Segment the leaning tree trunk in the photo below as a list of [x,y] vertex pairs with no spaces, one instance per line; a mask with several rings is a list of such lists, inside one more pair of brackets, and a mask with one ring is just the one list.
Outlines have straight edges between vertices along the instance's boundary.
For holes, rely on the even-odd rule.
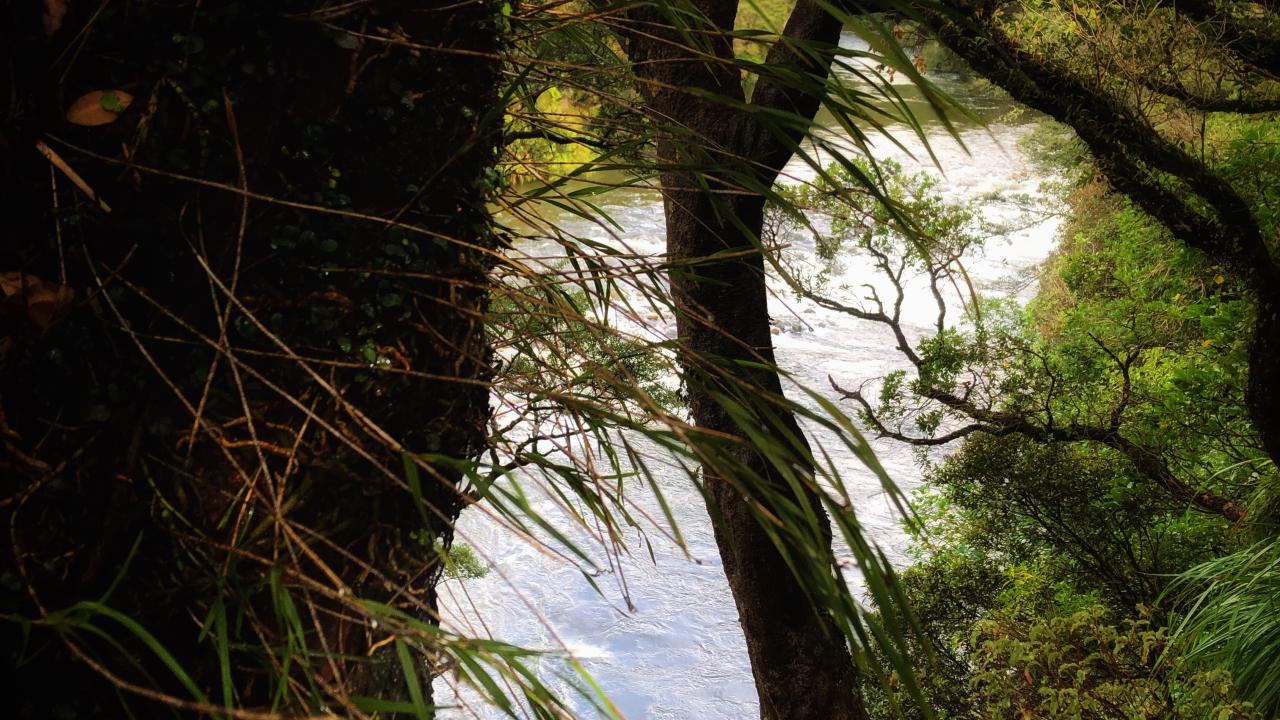
[[[830,614],[808,594],[764,525],[772,493],[810,507],[822,525],[815,539],[830,557],[831,530],[815,488],[806,488],[796,498],[774,464],[746,441],[747,433],[719,398],[749,396],[769,411],[753,415],[754,430],[795,438],[787,462],[812,474],[811,455],[792,411],[769,400],[783,397],[769,326],[765,268],[760,244],[765,190],[775,180],[820,101],[762,77],[755,90],[754,100],[804,119],[789,132],[769,133],[752,114],[732,106],[745,97],[726,31],[732,30],[737,4],[734,0],[705,0],[691,4],[704,14],[705,27],[682,34],[671,17],[651,8],[632,10],[622,33],[658,135],[658,161],[670,170],[662,174],[670,277],[677,310],[682,363],[693,420],[707,434],[741,439],[730,459],[704,461],[703,472],[719,550],[744,632],[763,717],[768,720],[837,720],[865,718],[856,672],[846,640]],[[801,1],[788,22],[785,35],[796,41],[835,44],[841,26],[816,3]],[[773,65],[796,61],[780,46],[768,58]],[[709,58],[690,47],[690,42],[705,42],[717,56]],[[827,67],[804,69],[825,74]]]
[[[860,701],[857,673],[843,635],[826,614],[813,603],[779,552],[752,503],[769,501],[748,489],[762,479],[773,493],[790,493],[773,464],[748,446],[736,451],[729,468],[747,471],[756,479],[742,483],[725,476],[724,462],[704,464],[704,478],[712,506],[718,547],[744,632],[763,717],[770,720],[841,720],[867,717]],[[737,223],[759,232],[763,202],[759,197],[740,198],[719,208],[709,197],[667,190],[667,243],[672,263],[689,263],[687,271],[673,270],[671,280],[679,314],[678,333],[686,352],[685,373],[692,416],[701,429],[742,438],[743,431],[715,396],[734,394],[725,384],[744,383],[763,395],[782,396],[778,374],[771,370],[744,371],[732,363],[774,365],[763,262],[751,238],[722,216],[726,210],[735,214]],[[775,409],[792,436],[804,442],[800,428],[791,414]],[[667,188],[689,187],[689,177],[671,173],[663,178]],[[823,523],[827,516],[813,493],[799,501],[809,503]],[[707,260],[719,253],[748,252],[746,257],[729,261]],[[794,449],[794,460],[807,455],[807,447]],[[762,430],[777,434],[780,429],[762,423]],[[830,548],[830,534],[819,540]],[[718,368],[707,367],[709,357]]]

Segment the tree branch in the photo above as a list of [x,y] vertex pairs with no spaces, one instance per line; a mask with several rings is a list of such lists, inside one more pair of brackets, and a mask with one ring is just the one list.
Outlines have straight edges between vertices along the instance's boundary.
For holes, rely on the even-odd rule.
[[[1222,37],[1228,50],[1242,61],[1274,79],[1280,79],[1280,38],[1269,34],[1259,27],[1260,23],[1242,22],[1229,11],[1224,12],[1215,0],[1176,0],[1172,5],[1176,11],[1194,22],[1207,35],[1214,38]],[[1235,4],[1229,0],[1224,4],[1229,8]],[[1263,5],[1265,13],[1270,14],[1271,9]]]
[[520,140],[539,139],[562,145],[578,144],[603,150],[611,149],[611,146],[604,142],[587,137],[575,136],[570,136],[551,130],[534,128],[525,130],[507,131],[503,136],[503,143],[508,144]]
[[[975,422],[935,438],[911,436],[887,426],[859,390],[849,390],[841,387],[829,376],[828,381],[836,392],[860,405],[866,418],[878,435],[919,447],[940,446],[977,432],[998,436],[1017,434],[1044,442],[1064,443],[1077,442],[1094,442],[1122,453],[1136,470],[1177,499],[1204,512],[1221,515],[1232,522],[1238,522],[1245,517],[1246,507],[1206,490],[1196,489],[1179,478],[1160,455],[1120,434],[1120,420],[1130,396],[1129,370],[1138,354],[1130,353],[1122,359],[1094,337],[1095,342],[1116,362],[1122,373],[1122,398],[1111,414],[1109,427],[1075,424],[1067,426],[1054,425],[1050,403],[1057,378],[1045,398],[1044,409],[1047,420],[1036,423],[1028,413],[989,409],[978,405],[968,399],[938,388],[924,388],[919,395]],[[923,366],[920,358],[906,343],[900,323],[880,313],[870,313],[810,295],[818,304],[859,317],[888,325],[900,340],[900,349],[919,370]]]
[[816,0],[798,0],[786,23],[782,35],[769,51],[751,97],[751,106],[754,110],[751,146],[764,165],[774,171],[779,171],[791,157],[797,144],[803,138],[825,95],[827,76],[838,45],[842,22],[828,11],[826,5]]
[[864,415],[880,437],[886,437],[914,446],[927,447],[944,445],[979,431],[995,435],[1002,434],[1000,428],[978,423],[968,425],[941,436],[931,437],[922,437],[908,436],[900,432],[889,429],[875,413],[874,409],[859,390],[848,390],[838,385],[831,376],[827,377],[832,388],[843,397],[858,402],[864,411]]
[[[946,16],[934,11],[924,15],[942,41],[979,72],[1001,85],[1016,99],[1072,127],[1091,150],[1099,166],[1111,184],[1168,227],[1178,238],[1228,264],[1257,290],[1272,292],[1280,285],[1280,274],[1248,204],[1230,185],[1201,162],[1164,139],[1149,123],[1098,89],[1093,88],[1050,63],[1021,49],[980,12],[973,12],[968,3],[954,2],[956,13]],[[1214,217],[1206,217],[1164,184],[1155,169],[1173,175],[1208,204]]]
[[1218,112],[1242,114],[1260,114],[1280,111],[1280,98],[1242,95],[1236,97],[1208,96],[1196,93],[1175,79],[1159,79],[1145,78],[1139,81],[1154,91],[1178,101],[1190,109],[1201,112]]

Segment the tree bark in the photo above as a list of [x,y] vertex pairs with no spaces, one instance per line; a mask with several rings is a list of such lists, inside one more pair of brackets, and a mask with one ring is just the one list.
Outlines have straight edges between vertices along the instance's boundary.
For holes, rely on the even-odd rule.
[[[87,717],[160,714],[156,693],[187,704],[193,695],[139,639],[111,625],[117,646],[45,625],[16,623],[99,598],[148,630],[206,696],[293,716],[325,705],[347,717],[352,694],[399,700],[413,696],[394,648],[351,598],[378,601],[434,623],[440,557],[463,503],[456,464],[421,465],[423,480],[412,494],[404,477],[403,452],[467,460],[483,449],[489,413],[489,352],[483,322],[496,239],[487,208],[502,122],[486,122],[499,98],[502,13],[497,2],[228,3],[138,1],[124,4],[9,2],[0,12],[0,61],[12,86],[0,98],[0,198],[8,222],[0,230],[0,486],[0,521],[7,529],[0,592],[0,644],[18,649],[0,667],[21,691],[5,699],[15,717]],[[55,314],[36,315],[10,287],[17,273],[57,287],[68,297]],[[114,90],[120,111],[91,126],[64,116],[73,100],[92,90]],[[225,666],[213,648],[213,617],[223,617]],[[279,661],[274,648],[306,649],[306,662]],[[298,612],[295,628],[278,621],[285,597]],[[429,663],[419,661],[421,695],[430,703]]]
[[[648,7],[627,13],[637,31],[622,33],[659,135],[657,152],[661,164],[674,169],[662,174],[671,284],[678,312],[678,332],[692,415],[701,430],[743,439],[745,432],[717,396],[733,395],[733,385],[746,382],[758,396],[778,398],[783,393],[775,362],[768,316],[765,267],[759,240],[763,222],[764,195],[802,136],[803,126],[780,133],[735,104],[746,101],[727,32],[732,29],[737,3],[733,0],[704,0],[693,3],[705,16],[706,25],[683,37],[669,18]],[[756,506],[769,502],[740,478],[727,476],[725,463],[711,461],[702,466],[720,553],[744,631],[763,719],[857,719],[867,717],[858,690],[858,677],[845,638],[829,614],[809,597],[765,527]],[[802,0],[789,19],[785,35],[794,41],[835,44],[841,25],[815,2]],[[820,99],[763,77],[755,88],[755,105],[792,113],[808,123]],[[792,493],[774,466],[745,441],[734,450],[731,464],[763,481],[773,492]],[[775,406],[770,408],[781,428],[761,422],[760,430],[794,438],[793,456],[812,470],[809,450],[793,413]],[[795,500],[812,508],[823,524],[821,541],[830,555],[830,528],[816,492],[811,489]],[[781,44],[769,54],[772,65],[800,61]],[[716,57],[710,59],[689,49],[690,36],[704,41]]]

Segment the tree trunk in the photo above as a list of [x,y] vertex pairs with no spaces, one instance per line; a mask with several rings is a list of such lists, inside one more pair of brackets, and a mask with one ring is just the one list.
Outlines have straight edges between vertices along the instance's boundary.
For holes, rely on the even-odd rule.
[[[20,691],[5,701],[17,717],[153,715],[165,709],[155,692],[181,707],[199,695],[293,716],[326,707],[353,716],[352,694],[406,701],[412,694],[386,630],[352,598],[372,600],[433,623],[440,557],[463,502],[456,463],[422,464],[420,488],[408,489],[403,452],[468,460],[483,448],[489,409],[489,360],[483,319],[495,240],[486,206],[502,121],[490,111],[499,100],[501,11],[496,1],[208,3],[139,0],[128,3],[8,2],[0,12],[0,58],[11,87],[0,98],[0,196],[7,220],[0,234],[0,497],[7,547],[0,559],[0,643],[17,649],[0,668]],[[118,645],[41,620],[49,613],[98,599],[154,636],[192,680],[181,683],[138,635],[89,615]],[[91,91],[113,91],[113,100],[85,105],[91,123],[67,116],[69,105]],[[419,654],[414,664],[425,702],[430,703],[429,665]]]
[[[729,462],[704,461],[703,472],[719,550],[746,640],[763,718],[770,720],[851,720],[867,717],[858,689],[858,676],[846,640],[827,610],[811,599],[764,525],[767,521],[753,505],[768,510],[770,492],[809,507],[820,520],[820,543],[834,569],[828,520],[815,490],[805,489],[797,498],[771,462],[745,441],[747,434],[719,399],[746,383],[759,408],[767,406],[774,420],[752,413],[753,430],[795,438],[788,461],[811,476],[811,455],[793,413],[769,402],[784,395],[775,365],[768,313],[765,267],[759,239],[763,223],[764,196],[805,130],[792,131],[790,140],[768,133],[752,115],[732,105],[745,98],[727,34],[735,22],[736,1],[706,0],[694,3],[708,24],[681,34],[667,17],[649,8],[628,13],[639,32],[621,31],[657,129],[659,162],[673,170],[662,174],[671,283],[678,314],[677,325],[692,416],[702,431],[742,439]],[[786,35],[796,41],[834,44],[841,26],[814,2],[800,2],[787,24]],[[811,118],[820,100],[761,79],[754,97],[802,118]],[[707,42],[718,59],[707,59],[688,47],[691,37]],[[769,53],[774,65],[793,60],[785,50]],[[729,476],[735,464],[742,476]]]
[[1276,466],[1280,468],[1280,272],[1272,272],[1269,278],[1260,282],[1277,283],[1259,289],[1256,323],[1249,353],[1249,375],[1246,395],[1251,416],[1266,451]]
[[[860,699],[856,670],[842,634],[822,609],[814,605],[783,558],[750,502],[767,500],[744,496],[744,484],[721,476],[723,470],[714,463],[703,465],[719,550],[743,628],[763,717],[769,720],[841,720],[867,717]],[[692,262],[689,273],[674,271],[671,278],[679,312],[677,333],[690,357],[684,367],[693,418],[701,429],[742,437],[743,431],[711,392],[731,393],[711,376],[703,364],[709,357],[728,372],[727,364],[735,360],[774,365],[763,263],[755,242],[718,215],[724,212],[703,195],[667,191],[667,243],[673,263]],[[771,485],[774,492],[790,492],[771,464],[751,448],[742,448],[734,460]],[[757,234],[761,227],[763,199],[749,196],[729,203],[740,225]],[[737,374],[736,379],[772,396],[783,395],[777,373],[769,369]],[[729,261],[705,260],[725,251],[747,251],[746,257]],[[781,417],[793,437],[804,440],[794,416],[788,413]],[[666,187],[688,187],[690,178],[672,174],[663,178]],[[813,494],[802,498],[825,523],[826,515]],[[830,548],[829,532],[822,542]],[[796,451],[807,455],[807,446]]]

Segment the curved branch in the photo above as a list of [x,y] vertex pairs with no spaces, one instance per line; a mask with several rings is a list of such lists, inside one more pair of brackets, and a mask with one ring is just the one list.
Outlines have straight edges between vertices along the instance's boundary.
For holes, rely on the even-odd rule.
[[865,416],[880,437],[887,437],[914,446],[927,447],[944,445],[967,436],[975,432],[982,432],[995,435],[1004,434],[999,427],[976,423],[964,426],[942,436],[930,437],[909,436],[888,428],[875,413],[874,409],[859,390],[848,390],[838,385],[831,376],[827,377],[832,388],[843,397],[858,402],[864,411]]
[[868,312],[852,306],[847,305],[807,290],[802,290],[800,294],[822,307],[847,314],[860,319],[880,323],[889,327],[894,334],[897,344],[897,348],[914,366],[919,367],[922,361],[906,337],[900,323],[885,313],[882,304],[880,310],[873,312]]
[[1175,475],[1164,459],[1152,451],[1140,446],[1117,433],[1107,431],[1108,436],[1114,440],[1105,444],[1124,453],[1137,470],[1163,487],[1176,499],[1204,511],[1220,515],[1233,522],[1239,522],[1245,518],[1247,511],[1246,507],[1207,490],[1197,489],[1187,484]]
[[1175,80],[1142,79],[1141,83],[1156,92],[1179,101],[1189,109],[1201,112],[1219,112],[1241,114],[1260,114],[1280,111],[1280,98],[1243,95],[1236,97],[1208,96],[1194,92]]
[[[832,388],[843,397],[858,402],[866,418],[878,435],[919,447],[940,446],[978,432],[995,436],[1020,435],[1041,441],[1058,443],[1094,442],[1122,453],[1139,473],[1165,490],[1177,500],[1204,512],[1220,515],[1233,522],[1244,520],[1247,507],[1207,490],[1197,489],[1180,479],[1159,454],[1131,440],[1119,432],[1120,418],[1129,400],[1129,368],[1138,356],[1130,352],[1123,360],[1095,338],[1122,370],[1122,397],[1120,403],[1112,410],[1109,427],[1074,424],[1067,426],[1054,425],[1051,414],[1044,423],[1034,422],[1029,414],[984,408],[961,396],[936,388],[923,390],[921,396],[975,421],[937,438],[910,436],[890,428],[877,416],[874,408],[858,390],[846,390],[829,377]],[[883,318],[882,313],[856,315],[887,324],[901,337],[900,324]],[[918,369],[922,364],[913,351],[909,357]],[[862,312],[849,307],[847,311]]]
[[[1248,204],[1231,185],[1200,161],[1160,136],[1148,122],[1100,90],[1089,86],[1055,65],[1022,49],[980,11],[974,11],[967,2],[952,2],[953,14],[926,12],[924,16],[942,41],[977,71],[997,83],[1019,101],[1072,127],[1091,151],[1108,180],[1150,214],[1164,223],[1178,238],[1228,264],[1262,294],[1280,286],[1280,272]],[[1169,188],[1155,170],[1174,176],[1209,205],[1213,216],[1206,216]]]
[[1181,480],[1157,453],[1134,442],[1113,428],[1074,424],[1068,427],[1036,424],[1028,416],[1017,413],[990,410],[975,406],[953,394],[940,391],[925,392],[924,396],[977,421],[938,438],[913,438],[887,428],[860,392],[844,390],[831,381],[832,386],[845,397],[860,403],[874,428],[880,435],[918,446],[940,445],[976,432],[999,436],[1016,434],[1043,441],[1056,443],[1093,442],[1121,452],[1138,472],[1165,490],[1177,500],[1204,512],[1220,515],[1234,523],[1243,520],[1248,510],[1244,506],[1207,490],[1198,489]]

